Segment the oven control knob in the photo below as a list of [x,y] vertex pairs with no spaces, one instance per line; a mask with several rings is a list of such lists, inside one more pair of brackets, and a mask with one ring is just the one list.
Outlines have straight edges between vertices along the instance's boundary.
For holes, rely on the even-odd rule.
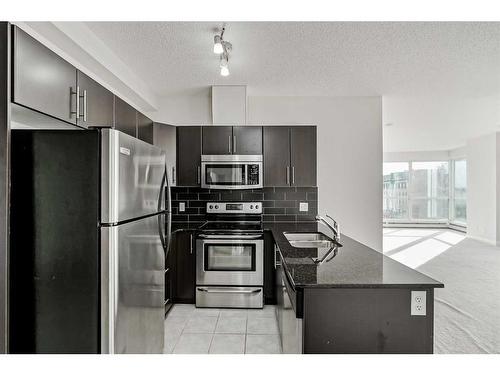
[[215,205],[215,209],[218,209],[220,207],[217,205]]
[[213,209],[213,205],[211,205],[210,204],[209,209]]
[[250,205],[250,209],[253,209],[254,208],[253,205]]
[[259,206],[257,205],[255,205],[255,209],[258,210]]

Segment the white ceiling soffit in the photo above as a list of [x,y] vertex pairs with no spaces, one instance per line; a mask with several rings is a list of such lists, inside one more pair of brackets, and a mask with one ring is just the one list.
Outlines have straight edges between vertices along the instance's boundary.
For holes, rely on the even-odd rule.
[[13,22],[18,26],[64,58],[73,65],[86,74],[120,97],[144,112],[158,110],[158,98],[148,85],[100,39],[88,28],[84,22]]
[[220,22],[87,22],[87,26],[160,97],[222,84],[247,84],[249,96],[347,96],[452,94],[458,96],[487,96],[500,92],[500,23],[460,22],[227,22],[224,38],[234,45],[229,61],[230,77],[219,76],[218,56],[213,53],[213,37]]

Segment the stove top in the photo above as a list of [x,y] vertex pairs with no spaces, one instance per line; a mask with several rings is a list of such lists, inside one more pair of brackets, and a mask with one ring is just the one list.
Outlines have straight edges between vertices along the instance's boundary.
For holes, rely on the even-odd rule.
[[236,234],[246,233],[250,234],[263,232],[262,219],[262,202],[207,202],[206,210],[208,221],[198,228],[201,232],[213,234],[231,234],[238,233]]

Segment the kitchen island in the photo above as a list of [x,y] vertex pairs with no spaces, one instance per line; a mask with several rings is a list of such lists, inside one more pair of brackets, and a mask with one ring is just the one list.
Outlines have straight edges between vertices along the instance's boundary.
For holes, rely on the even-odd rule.
[[443,288],[443,284],[388,257],[344,235],[339,238],[343,246],[329,256],[320,264],[313,261],[326,255],[326,249],[293,247],[285,236],[283,232],[321,232],[331,237],[328,228],[315,222],[295,223],[264,223],[264,229],[271,232],[275,245],[275,257],[277,300],[278,304],[277,315],[283,349],[285,353],[433,353],[434,288]]

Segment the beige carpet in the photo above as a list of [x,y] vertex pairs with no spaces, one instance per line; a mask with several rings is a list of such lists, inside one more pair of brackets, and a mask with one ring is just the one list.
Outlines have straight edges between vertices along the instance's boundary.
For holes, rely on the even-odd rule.
[[384,253],[392,258],[444,283],[445,289],[436,289],[435,298],[435,353],[500,353],[500,248],[467,238],[462,233],[448,230],[401,228],[384,228]]

